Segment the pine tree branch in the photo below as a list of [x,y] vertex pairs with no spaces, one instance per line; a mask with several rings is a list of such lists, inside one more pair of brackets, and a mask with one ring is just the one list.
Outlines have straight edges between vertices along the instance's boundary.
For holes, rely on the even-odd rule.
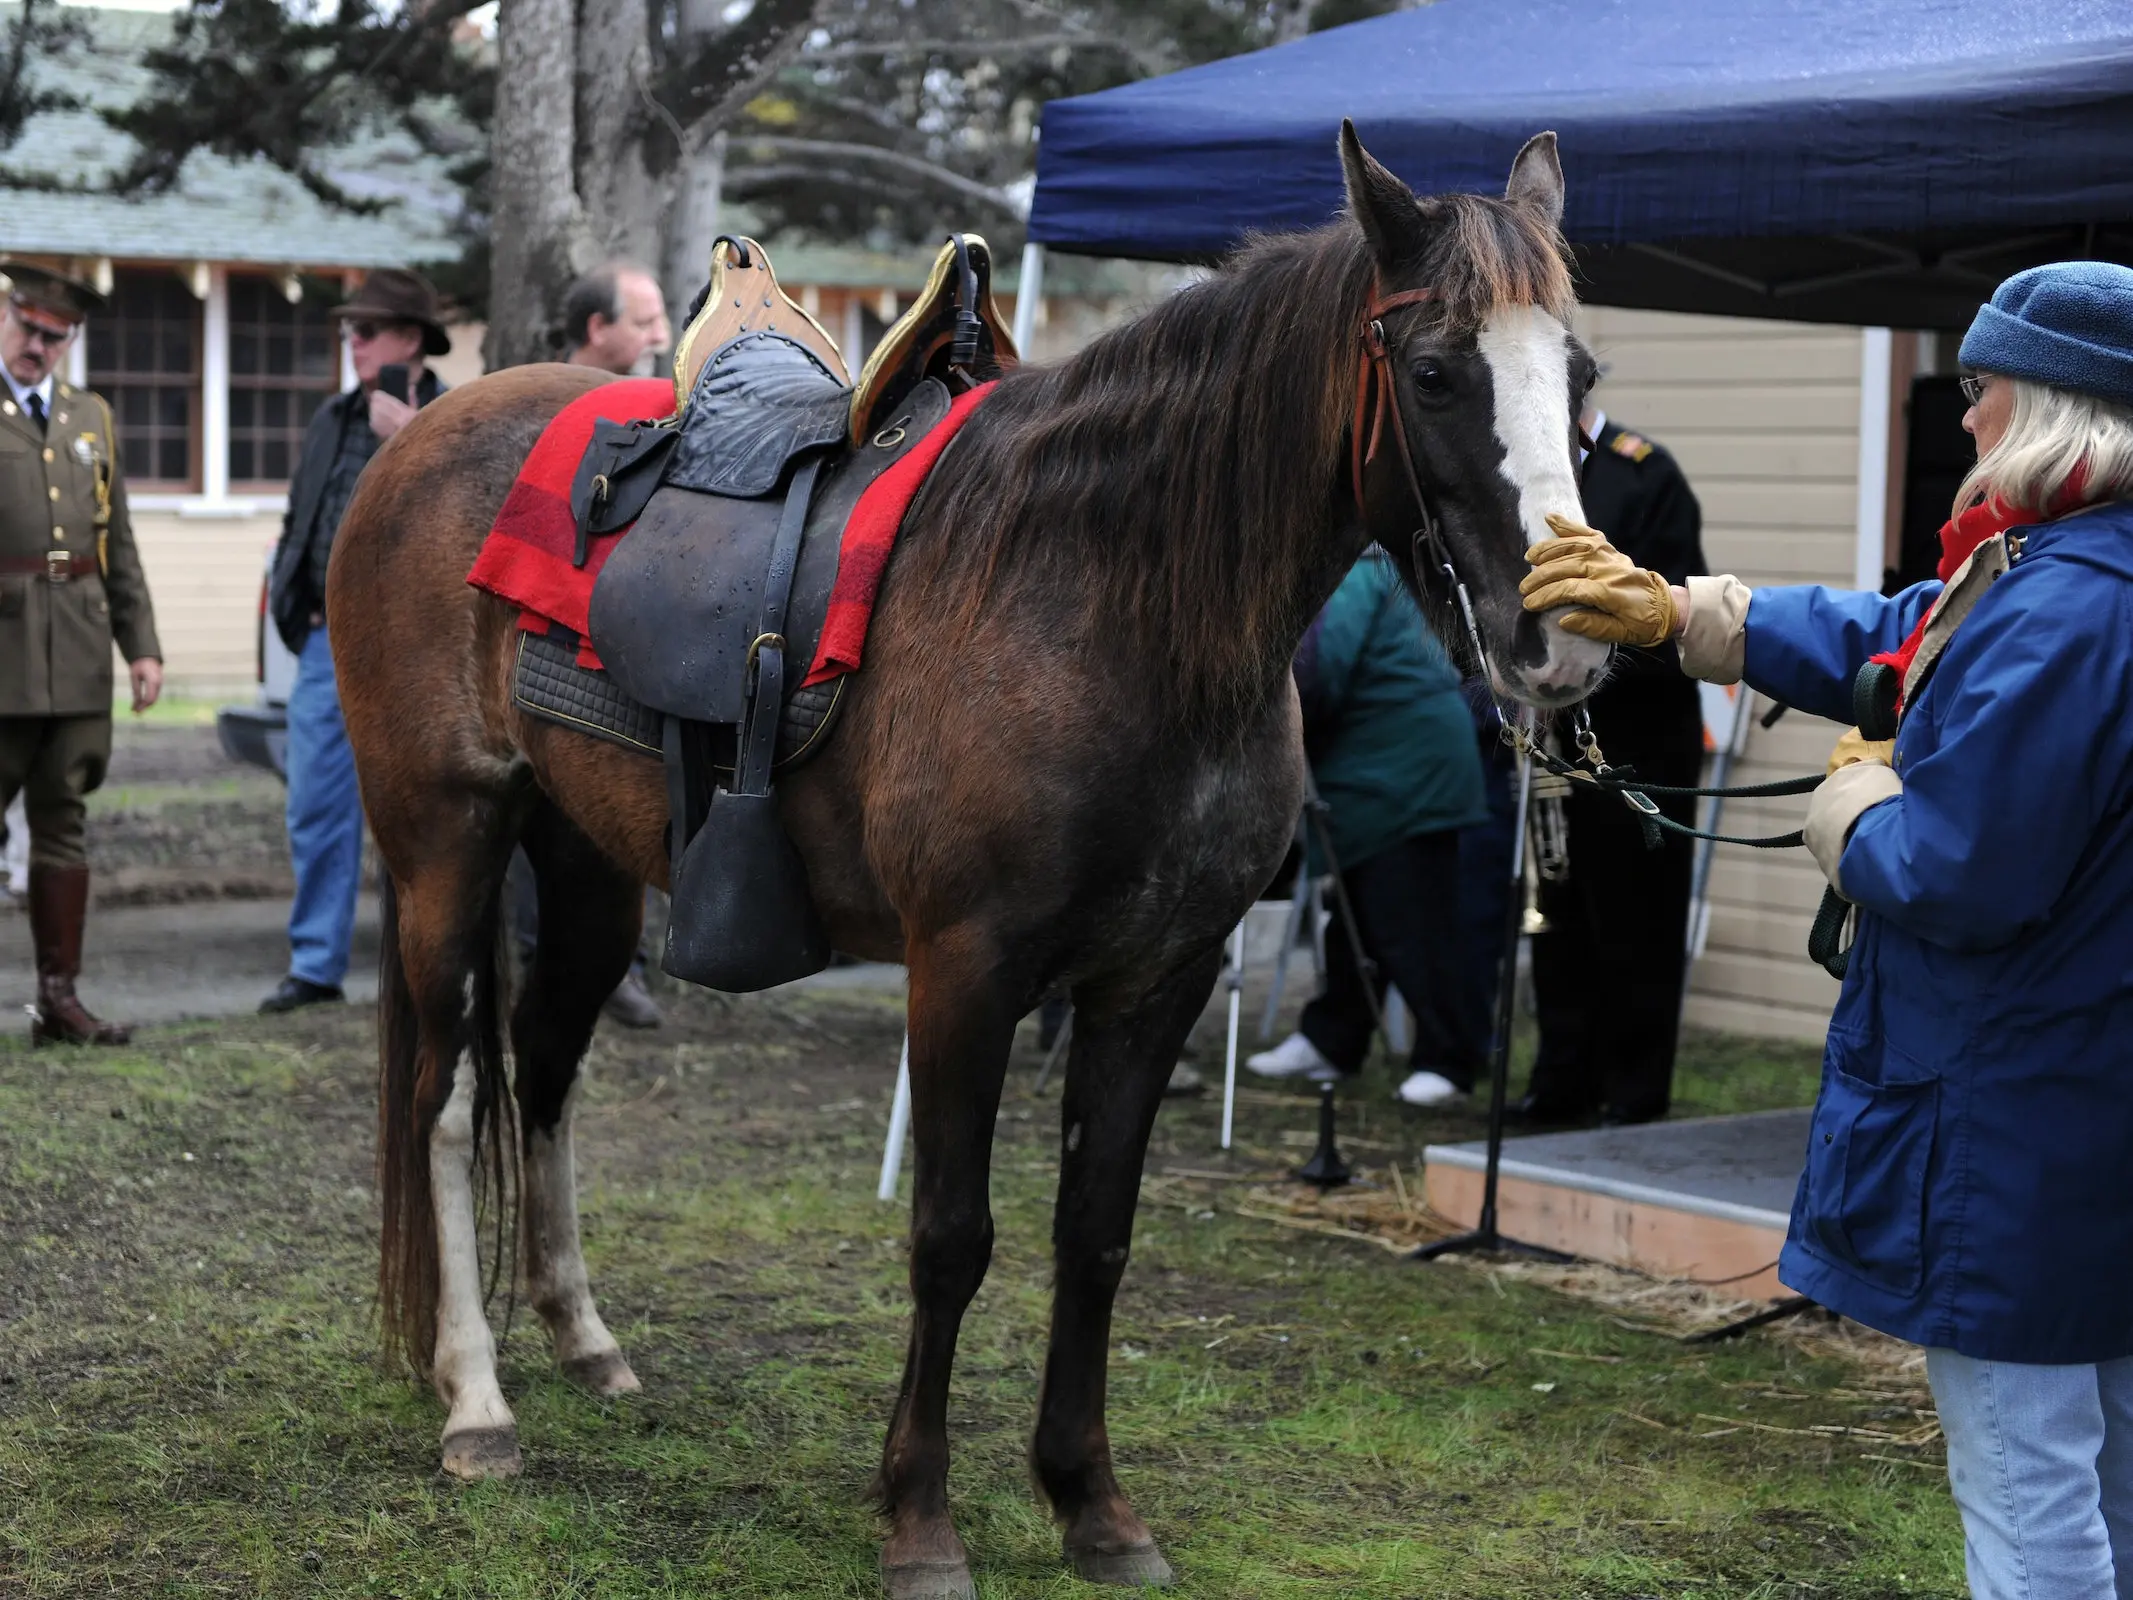
[[737,133],[732,136],[736,150],[788,157],[814,157],[833,162],[855,161],[876,163],[982,202],[1020,222],[1027,220],[1026,208],[1011,195],[927,160],[878,146],[854,142]]
[[829,8],[830,0],[758,0],[744,18],[718,33],[692,37],[693,48],[677,48],[654,90],[686,128],[686,153],[692,153],[714,132],[728,125],[742,106],[758,95],[794,56],[819,13]]
[[1075,32],[1063,32],[1002,39],[923,39],[849,40],[801,50],[797,59],[809,63],[912,55],[1000,57],[1052,51],[1057,48],[1110,50],[1133,55],[1133,46],[1125,40]]

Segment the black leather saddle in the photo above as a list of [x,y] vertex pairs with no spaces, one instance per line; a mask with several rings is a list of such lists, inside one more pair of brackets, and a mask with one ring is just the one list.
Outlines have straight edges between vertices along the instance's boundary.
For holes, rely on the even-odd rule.
[[[673,419],[600,426],[573,485],[581,562],[589,535],[635,525],[608,555],[590,595],[588,632],[615,690],[643,711],[622,741],[644,749],[655,723],[668,786],[672,899],[663,970],[714,989],[748,992],[819,971],[832,953],[798,853],[781,826],[772,772],[820,748],[833,723],[843,678],[794,695],[815,654],[834,588],[844,527],[864,490],[947,415],[952,393],[993,376],[1013,346],[995,337],[983,243],[955,235],[941,253],[929,292],[883,342],[900,341],[895,360],[877,354],[856,392],[828,335],[778,289],[759,245],[723,239],[714,247],[714,277],[678,348],[677,369],[687,386]],[[563,644],[532,645],[535,669],[554,675]],[[570,705],[581,727],[597,720],[581,697]],[[862,396],[868,428],[854,435]]]

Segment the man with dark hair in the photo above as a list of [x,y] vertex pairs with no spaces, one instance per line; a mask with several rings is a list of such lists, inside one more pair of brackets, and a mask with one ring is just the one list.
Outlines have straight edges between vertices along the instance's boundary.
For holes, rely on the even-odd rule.
[[0,322],[0,467],[0,691],[0,812],[22,794],[29,836],[28,905],[37,971],[37,1000],[30,1017],[33,1042],[112,1045],[126,1042],[129,1030],[91,1015],[75,995],[91,881],[85,845],[85,797],[102,783],[112,744],[114,640],[128,663],[133,710],[140,713],[157,700],[163,679],[152,606],[132,532],[111,411],[101,397],[60,380],[55,373],[85,318],[106,304],[91,286],[27,263],[9,263],[0,274],[7,296]]
[[[646,270],[626,260],[614,260],[576,281],[566,293],[562,315],[569,347],[568,362],[626,376],[649,366],[649,357],[669,347],[670,329],[659,284]],[[662,1025],[664,1017],[646,982],[650,956],[642,942],[629,970],[605,1003],[605,1015],[627,1028],[650,1028]],[[514,851],[506,876],[507,911],[523,963],[530,965],[539,927],[537,894],[530,862],[522,848]],[[649,926],[654,912],[650,890],[646,890],[646,918]]]
[[666,350],[672,339],[660,286],[648,271],[623,259],[609,262],[574,283],[566,294],[563,310],[568,363],[593,367],[624,376],[649,371],[649,358]]
[[[289,922],[291,956],[288,974],[259,1007],[265,1013],[342,1000],[342,981],[349,963],[363,834],[363,815],[354,764],[340,710],[325,612],[325,580],[332,543],[362,471],[376,451],[444,388],[422,359],[450,351],[434,288],[413,272],[387,268],[372,271],[353,299],[334,310],[343,325],[358,385],[322,405],[309,425],[289,491],[288,505],[270,576],[270,612],[276,628],[299,662],[287,709],[287,826],[296,886]],[[390,368],[406,385],[398,396],[379,384]]]

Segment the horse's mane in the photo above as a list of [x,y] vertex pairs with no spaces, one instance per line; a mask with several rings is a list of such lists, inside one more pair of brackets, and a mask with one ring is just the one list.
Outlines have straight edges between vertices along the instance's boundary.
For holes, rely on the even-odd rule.
[[[1059,594],[1061,620],[1083,641],[1153,641],[1172,688],[1201,713],[1264,691],[1269,669],[1280,666],[1355,548],[1335,537],[1339,489],[1360,361],[1359,325],[1377,275],[1373,252],[1358,224],[1346,216],[1313,232],[1251,238],[1212,276],[1170,296],[1057,366],[1010,373],[979,409],[913,512],[922,532],[898,559],[926,573],[929,589],[961,597],[966,621],[994,600],[1035,585]],[[1431,242],[1412,280],[1437,291],[1420,313],[1455,331],[1473,329],[1502,304],[1538,304],[1566,319],[1573,298],[1560,235],[1523,209],[1493,198],[1455,194],[1422,202]],[[1294,567],[1299,544],[1317,541],[1332,577],[1295,595],[1270,581],[1270,572]]]

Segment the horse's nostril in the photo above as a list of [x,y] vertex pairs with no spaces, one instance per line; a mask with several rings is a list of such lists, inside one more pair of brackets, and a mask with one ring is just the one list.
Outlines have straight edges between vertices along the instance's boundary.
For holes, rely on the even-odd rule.
[[1550,641],[1540,616],[1530,613],[1521,613],[1513,630],[1512,659],[1517,666],[1527,669],[1539,669],[1547,664],[1551,655]]

